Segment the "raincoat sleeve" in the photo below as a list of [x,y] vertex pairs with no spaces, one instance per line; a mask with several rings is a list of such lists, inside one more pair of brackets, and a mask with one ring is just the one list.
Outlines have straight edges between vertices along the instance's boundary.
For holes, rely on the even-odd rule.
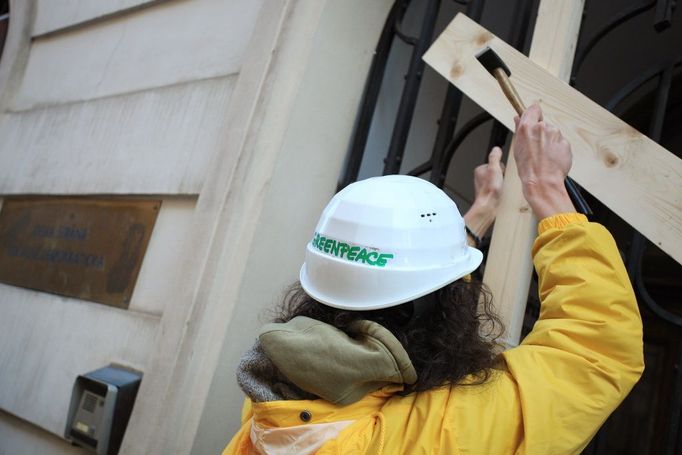
[[517,429],[520,437],[517,453],[538,454],[579,453],[589,442],[603,422],[628,394],[643,372],[642,324],[633,290],[613,238],[603,226],[590,222],[581,214],[562,214],[542,220],[538,226],[539,235],[533,247],[533,261],[538,274],[541,309],[539,318],[532,331],[519,346],[503,353],[509,378],[515,383],[522,428]]

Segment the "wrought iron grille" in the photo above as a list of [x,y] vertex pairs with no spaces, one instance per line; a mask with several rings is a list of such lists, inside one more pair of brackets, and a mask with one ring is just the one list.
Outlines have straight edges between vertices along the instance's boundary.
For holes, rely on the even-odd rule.
[[[645,326],[645,355],[647,370],[643,378],[623,404],[609,419],[584,452],[588,455],[658,453],[669,455],[682,452],[682,433],[680,429],[682,406],[682,267],[596,200],[586,194],[594,213],[593,219],[604,224],[614,233],[636,291]],[[463,94],[453,86],[449,86],[443,100],[430,158],[413,169],[405,170],[401,167],[425,68],[421,57],[433,40],[437,18],[442,5],[440,0],[413,0],[424,2],[420,32],[413,37],[404,32],[402,24],[412,0],[397,0],[391,9],[377,45],[358,115],[345,170],[339,182],[339,190],[358,178],[392,45],[396,39],[413,48],[383,167],[383,174],[402,173],[426,178],[440,187],[444,185],[455,153],[463,153],[462,144],[474,131],[492,121],[488,147],[506,144],[508,131],[486,112],[480,112],[465,122],[461,121]],[[676,126],[682,124],[682,55],[679,47],[671,46],[670,55],[644,70],[639,70],[602,105],[681,156],[682,136]],[[660,33],[681,25],[674,22],[676,0],[618,1],[608,2],[614,9],[608,21],[593,25],[588,38],[585,25],[596,2],[587,0],[571,80],[572,85],[589,85],[590,78],[583,75],[590,55],[621,27],[645,15],[651,16],[650,28]],[[539,0],[516,0],[507,41],[521,51],[526,52]],[[481,23],[485,6],[493,7],[502,0],[451,0],[460,5],[469,17]],[[537,318],[539,303],[531,286],[524,327],[527,334]],[[582,89],[589,96],[590,89]]]

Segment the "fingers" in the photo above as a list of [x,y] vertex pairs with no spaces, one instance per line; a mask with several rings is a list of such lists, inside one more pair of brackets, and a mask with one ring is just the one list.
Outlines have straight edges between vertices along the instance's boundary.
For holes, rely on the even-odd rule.
[[538,103],[534,103],[523,112],[520,119],[519,124],[528,124],[530,125],[535,124],[543,120],[542,111]]
[[558,127],[557,127],[552,124],[545,122],[545,130],[549,133],[555,135],[560,135],[561,133]]

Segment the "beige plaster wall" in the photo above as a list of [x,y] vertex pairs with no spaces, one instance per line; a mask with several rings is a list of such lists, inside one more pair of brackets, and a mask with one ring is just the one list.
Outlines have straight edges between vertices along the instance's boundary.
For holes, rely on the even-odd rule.
[[137,10],[140,1],[68,1],[16,0],[11,3],[10,30],[0,70],[0,199],[16,194],[121,195],[162,199],[162,207],[143,262],[129,309],[125,310],[0,284],[0,413],[0,454],[29,453],[76,453],[61,439],[75,376],[115,362],[145,371],[145,380],[157,362],[159,340],[165,336],[164,314],[174,311],[182,315],[191,304],[177,289],[194,287],[194,282],[184,282],[189,255],[184,246],[193,235],[197,198],[209,169],[208,162],[222,151],[227,113],[244,56],[263,2],[258,0],[208,0],[149,2]]
[[155,2],[169,0],[61,0],[57,1],[51,0],[38,0],[38,12],[32,34],[35,36],[57,31],[69,27],[73,27],[88,21],[102,19],[109,15],[124,14],[134,8],[148,6]]
[[[151,3],[127,13],[130,1],[117,3],[126,14],[108,16],[74,29],[55,29],[47,36],[24,40],[22,66],[14,71],[11,89],[5,91],[4,107],[0,117],[0,194],[36,193],[59,194],[105,193],[110,194],[198,194],[207,171],[208,162],[220,149],[221,133],[233,89],[263,0],[178,0]],[[33,1],[32,21],[28,20],[28,36],[44,17],[57,18],[67,13],[114,6],[110,1],[94,2],[82,1],[66,2]],[[24,6],[11,9],[13,14],[29,14]],[[9,33],[19,21],[12,18]],[[4,66],[17,59],[11,54]]]

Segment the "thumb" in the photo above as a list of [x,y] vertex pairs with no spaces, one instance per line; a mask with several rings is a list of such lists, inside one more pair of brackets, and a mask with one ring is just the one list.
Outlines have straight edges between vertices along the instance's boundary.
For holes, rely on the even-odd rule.
[[489,164],[494,166],[499,167],[501,163],[502,154],[502,150],[499,146],[495,146],[491,151],[488,158],[488,162]]

